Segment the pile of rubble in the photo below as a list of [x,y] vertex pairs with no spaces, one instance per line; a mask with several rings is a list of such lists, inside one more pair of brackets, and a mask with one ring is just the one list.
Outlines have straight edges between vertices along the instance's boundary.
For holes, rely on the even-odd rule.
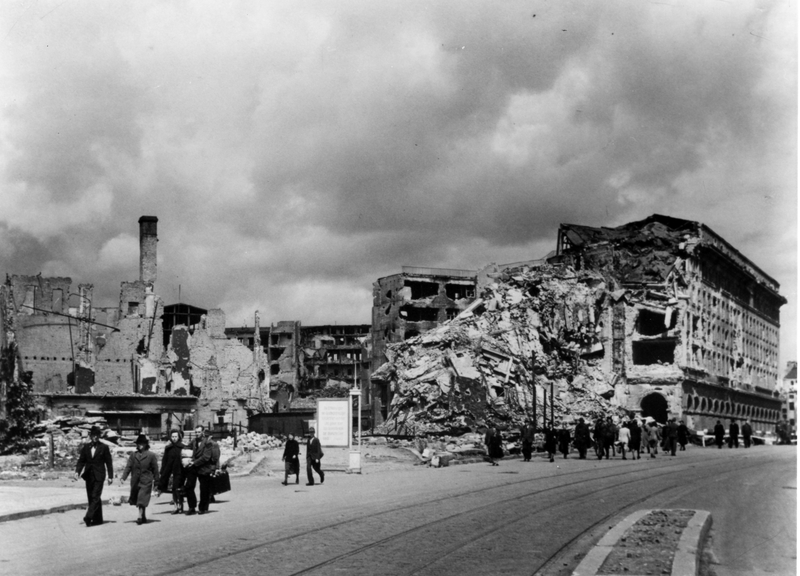
[[479,298],[452,320],[430,331],[400,343],[387,345],[387,361],[372,374],[373,381],[388,383],[394,393],[389,415],[384,425],[387,431],[399,431],[418,435],[467,432],[490,424],[502,429],[517,427],[537,413],[540,421],[546,406],[549,414],[551,399],[544,403],[544,397],[554,391],[553,406],[557,419],[592,418],[614,414],[616,409],[606,400],[613,395],[614,373],[604,371],[602,359],[605,352],[600,337],[602,329],[601,312],[617,298],[599,274],[587,271],[576,272],[570,267],[541,266],[536,268],[520,267],[494,273]]
[[[237,449],[246,452],[254,452],[283,447],[285,443],[284,439],[268,435],[255,432],[248,432],[237,437]],[[218,441],[222,450],[232,450],[234,441],[233,437],[229,437]]]

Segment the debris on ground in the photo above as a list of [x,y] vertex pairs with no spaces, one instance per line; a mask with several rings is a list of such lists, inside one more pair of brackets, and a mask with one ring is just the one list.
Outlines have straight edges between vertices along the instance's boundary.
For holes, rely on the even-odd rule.
[[614,294],[602,276],[592,271],[577,271],[567,266],[545,266],[533,268],[525,266],[496,272],[477,300],[453,319],[425,333],[386,347],[387,361],[372,374],[372,381],[387,383],[394,394],[387,419],[382,428],[386,431],[419,435],[469,432],[492,424],[502,430],[519,427],[536,413],[541,421],[545,408],[550,415],[551,404],[557,420],[573,421],[580,417],[588,419],[616,414],[618,409],[609,402],[617,375],[603,371],[603,354],[601,312],[614,301]]

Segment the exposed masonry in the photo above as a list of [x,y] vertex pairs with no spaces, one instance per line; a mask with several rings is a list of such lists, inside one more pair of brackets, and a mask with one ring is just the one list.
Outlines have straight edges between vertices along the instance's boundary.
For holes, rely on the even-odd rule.
[[[668,416],[684,417],[692,428],[708,429],[720,418],[750,419],[757,430],[771,431],[780,417],[780,402],[775,392],[778,369],[779,308],[785,301],[776,282],[709,228],[700,223],[657,215],[615,228],[596,228],[565,224],[560,227],[556,255],[547,260],[554,266],[494,266],[472,273],[479,298],[458,302],[457,307],[481,315],[481,321],[462,315],[450,320],[441,311],[457,304],[446,298],[446,278],[436,279],[438,289],[425,292],[419,275],[402,274],[380,279],[374,285],[373,328],[374,367],[389,359],[372,377],[385,401],[384,413],[396,420],[413,414],[427,421],[414,397],[437,398],[438,410],[443,406],[439,393],[450,394],[450,387],[440,369],[457,376],[459,362],[444,362],[441,355],[429,353],[444,340],[454,347],[451,330],[468,328],[468,337],[454,340],[472,348],[507,332],[517,335],[518,345],[499,342],[500,352],[513,361],[501,387],[495,386],[490,372],[470,372],[471,379],[480,384],[482,404],[491,408],[500,394],[508,399],[509,383],[530,395],[539,378],[536,365],[531,365],[530,351],[549,344],[539,328],[531,333],[531,313],[544,325],[561,316],[567,331],[554,330],[550,347],[580,346],[569,380],[554,380],[560,394],[581,390],[597,393],[609,399],[609,406],[662,420]],[[566,294],[577,294],[573,278],[600,291],[594,304],[572,305],[568,296],[556,310],[542,310],[538,295],[528,293],[534,283],[546,281],[552,294],[559,284]],[[470,415],[450,414],[456,419],[442,424],[456,427],[490,418],[523,418],[532,404],[518,401],[514,410],[491,414],[472,406]],[[417,314],[410,320],[392,311],[409,303],[437,310],[436,318],[420,320]],[[566,415],[591,412],[585,405],[570,407],[568,402],[556,408]],[[498,318],[484,302],[498,302],[508,308],[508,318]],[[435,372],[440,390],[416,386]],[[581,378],[588,368],[594,375],[588,389]],[[575,328],[581,331],[583,340],[575,341]],[[416,336],[435,329],[435,337]],[[471,363],[477,359],[475,350],[468,355]],[[597,383],[597,373],[603,373],[602,384]],[[437,326],[450,327],[443,334]]]
[[252,350],[262,349],[268,364],[271,396],[276,400],[286,398],[285,402],[279,401],[278,411],[283,411],[285,405],[290,403],[293,408],[298,405],[299,397],[310,397],[333,380],[361,388],[365,405],[370,402],[369,372],[370,350],[369,325],[338,325],[304,326],[298,321],[281,321],[268,327],[246,328],[226,328],[225,333],[228,338],[237,340]]
[[162,322],[163,304],[154,287],[157,277],[157,217],[143,216],[140,220],[140,279],[121,283],[118,307],[95,307],[93,301],[93,285],[81,284],[73,288],[71,279],[16,275],[7,277],[0,289],[0,317],[3,329],[2,347],[16,342],[19,355],[19,371],[31,373],[34,389],[46,410],[67,415],[104,414],[110,426],[134,430],[140,428],[156,432],[171,424],[246,422],[247,414],[270,409],[266,358],[225,337],[225,316],[221,310],[210,310],[194,324],[174,327],[167,347]]

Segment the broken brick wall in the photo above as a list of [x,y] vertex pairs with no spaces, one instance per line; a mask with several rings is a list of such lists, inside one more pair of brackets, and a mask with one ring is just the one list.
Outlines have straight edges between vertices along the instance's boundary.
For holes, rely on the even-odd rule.
[[172,381],[169,385],[173,394],[189,389],[189,379],[191,383],[191,393],[198,395],[197,410],[193,420],[198,423],[218,422],[221,416],[227,424],[246,423],[248,415],[271,410],[273,405],[269,398],[269,379],[266,375],[268,367],[265,356],[257,354],[237,340],[229,340],[225,335],[224,313],[220,310],[210,310],[199,326],[191,332],[186,326],[178,326],[174,328],[168,351],[168,356],[171,366]]

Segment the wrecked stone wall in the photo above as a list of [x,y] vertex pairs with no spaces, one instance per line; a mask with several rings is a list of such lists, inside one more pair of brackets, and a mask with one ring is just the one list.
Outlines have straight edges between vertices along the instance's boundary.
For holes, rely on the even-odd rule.
[[218,422],[221,413],[226,423],[246,422],[248,414],[272,410],[272,402],[269,398],[269,381],[266,377],[267,364],[264,356],[235,340],[227,340],[224,331],[224,312],[214,309],[201,323],[201,327],[191,332],[184,326],[174,327],[167,356],[170,364],[171,381],[166,384],[174,394],[191,393],[199,396],[195,422]]
[[579,415],[589,417],[614,411],[616,407],[606,398],[613,397],[613,384],[619,376],[609,370],[605,352],[609,336],[608,306],[611,301],[602,278],[598,274],[544,266],[533,271],[528,268],[512,269],[494,274],[494,280],[482,291],[481,296],[453,320],[427,333],[386,347],[387,362],[372,374],[372,381],[389,386],[394,394],[386,428],[404,427],[416,433],[437,433],[469,430],[489,423],[502,427],[519,425],[536,411],[540,424],[547,406],[549,420],[550,398],[544,403],[545,393],[555,392],[553,403],[557,419]]

